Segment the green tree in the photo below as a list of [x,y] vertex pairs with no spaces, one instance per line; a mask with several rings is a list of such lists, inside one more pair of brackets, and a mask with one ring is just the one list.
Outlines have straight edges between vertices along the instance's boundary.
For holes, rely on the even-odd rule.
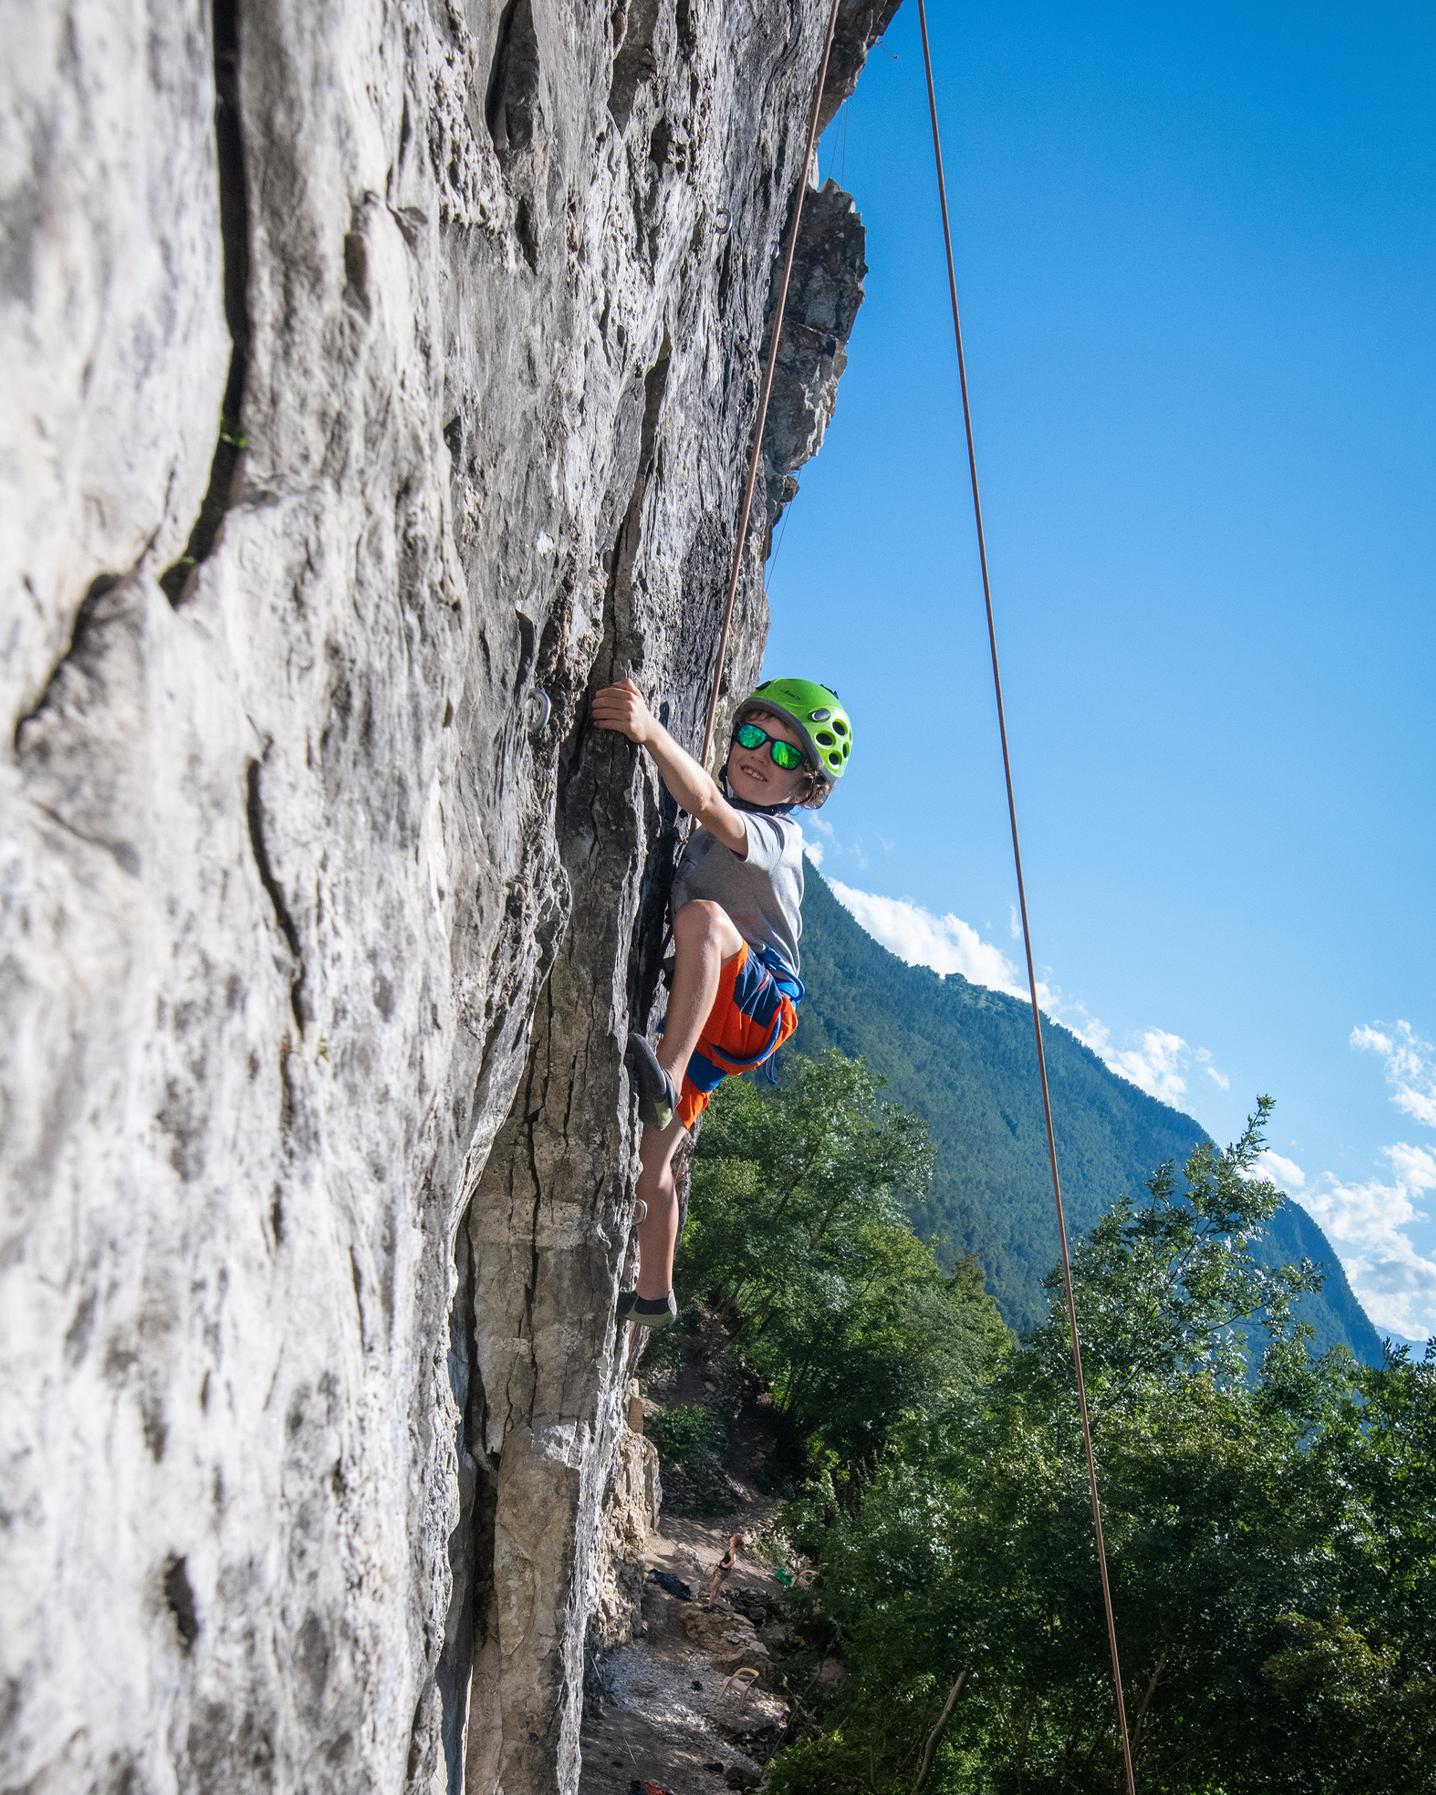
[[974,1266],[943,1273],[931,1248],[913,1235],[908,1215],[924,1201],[932,1169],[927,1131],[913,1116],[880,1100],[880,1085],[861,1064],[831,1052],[816,1060],[797,1058],[790,1078],[774,1092],[737,1080],[724,1087],[705,1121],[693,1168],[693,1201],[682,1250],[685,1286],[719,1310],[734,1347],[771,1387],[775,1406],[810,1446],[849,1470],[875,1466],[894,1432],[979,1381],[1007,1336]]
[[[1359,1369],[1343,1351],[1312,1362],[1291,1306],[1315,1277],[1309,1266],[1265,1268],[1252,1255],[1278,1193],[1252,1176],[1268,1106],[1264,1101],[1239,1143],[1225,1152],[1199,1146],[1179,1183],[1169,1166],[1156,1173],[1146,1205],[1118,1204],[1073,1255],[1133,1743],[1143,1795],[1397,1795],[1430,1788],[1436,1741],[1431,1655],[1435,1549],[1430,1492],[1436,1464],[1430,1365]],[[780,1763],[773,1786],[782,1795],[910,1790],[1079,1795],[1122,1786],[1064,1306],[1055,1288],[1049,1321],[997,1371],[981,1404],[951,1405],[943,1428],[886,1460],[855,1508],[820,1487],[798,1517],[804,1543],[823,1563],[817,1617],[849,1670],[817,1737]]]

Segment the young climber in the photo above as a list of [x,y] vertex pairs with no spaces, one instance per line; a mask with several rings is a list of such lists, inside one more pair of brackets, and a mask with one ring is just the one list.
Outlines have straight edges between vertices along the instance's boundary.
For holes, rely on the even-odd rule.
[[638,1228],[639,1270],[637,1289],[620,1297],[619,1317],[652,1328],[667,1327],[677,1316],[672,1277],[678,1218],[671,1164],[677,1146],[723,1078],[762,1065],[794,1030],[803,989],[798,976],[803,880],[802,833],[791,813],[796,806],[820,807],[846,768],[852,745],[851,722],[834,692],[810,680],[780,679],[765,681],[740,705],[720,786],[655,718],[632,680],[627,679],[596,694],[591,712],[596,726],[621,733],[649,753],[670,795],[698,824],[679,864],[672,894],[673,971],[668,1006],[657,1051],[639,1034],[630,1035],[628,1054],[642,1121],[638,1194],[647,1211]]

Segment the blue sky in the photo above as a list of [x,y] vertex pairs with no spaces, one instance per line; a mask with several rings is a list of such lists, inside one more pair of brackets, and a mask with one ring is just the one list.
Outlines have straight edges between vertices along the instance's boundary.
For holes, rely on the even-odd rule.
[[[1433,946],[1436,581],[1436,12],[1424,7],[1044,5],[930,8],[963,312],[1035,942],[1050,1009],[1129,1075],[1228,1139],[1259,1091],[1275,1095],[1274,1174],[1323,1223],[1378,1328],[1413,1337],[1436,1331],[1436,984]],[[934,195],[914,0],[907,3],[824,142],[820,167],[854,193],[867,224],[870,273],[833,424],[782,527],[768,577],[774,616],[766,667],[829,679],[856,715],[855,766],[811,839],[864,924],[902,953],[1002,985],[1015,977],[1013,885]]]

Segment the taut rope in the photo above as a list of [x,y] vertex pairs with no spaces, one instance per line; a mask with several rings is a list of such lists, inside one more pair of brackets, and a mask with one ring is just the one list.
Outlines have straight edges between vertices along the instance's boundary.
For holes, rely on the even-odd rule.
[[948,278],[974,513],[1028,981],[1052,1186],[1059,1234],[1061,1263],[1103,1603],[1106,1621],[1117,1716],[1128,1795],[1137,1795],[1105,1542],[1096,1463],[1086,1389],[1038,997],[1033,947],[1025,889],[986,544],[979,488],[972,417],[956,285],[951,229],[942,157],[925,0],[917,0]]

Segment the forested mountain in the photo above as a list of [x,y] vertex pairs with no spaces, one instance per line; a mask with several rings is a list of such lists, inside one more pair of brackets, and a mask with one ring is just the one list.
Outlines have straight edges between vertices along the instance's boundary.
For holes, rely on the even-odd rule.
[[[1032,1028],[1027,1004],[962,979],[906,964],[870,938],[810,867],[804,904],[803,973],[808,990],[797,1045],[811,1055],[833,1045],[886,1080],[886,1096],[927,1120],[938,1160],[930,1205],[914,1222],[950,1258],[976,1255],[1007,1322],[1020,1332],[1032,1330],[1047,1313],[1041,1281],[1058,1254]],[[1193,1119],[1146,1094],[1111,1070],[1067,1029],[1046,1019],[1044,1032],[1068,1227],[1084,1232],[1122,1192],[1139,1195],[1159,1162],[1181,1165],[1205,1132]],[[1324,1269],[1324,1291],[1301,1299],[1300,1312],[1315,1329],[1317,1351],[1342,1341],[1364,1361],[1380,1362],[1380,1340],[1354,1296],[1330,1244],[1306,1212],[1288,1200],[1277,1213],[1260,1256],[1273,1263],[1310,1258]]]

